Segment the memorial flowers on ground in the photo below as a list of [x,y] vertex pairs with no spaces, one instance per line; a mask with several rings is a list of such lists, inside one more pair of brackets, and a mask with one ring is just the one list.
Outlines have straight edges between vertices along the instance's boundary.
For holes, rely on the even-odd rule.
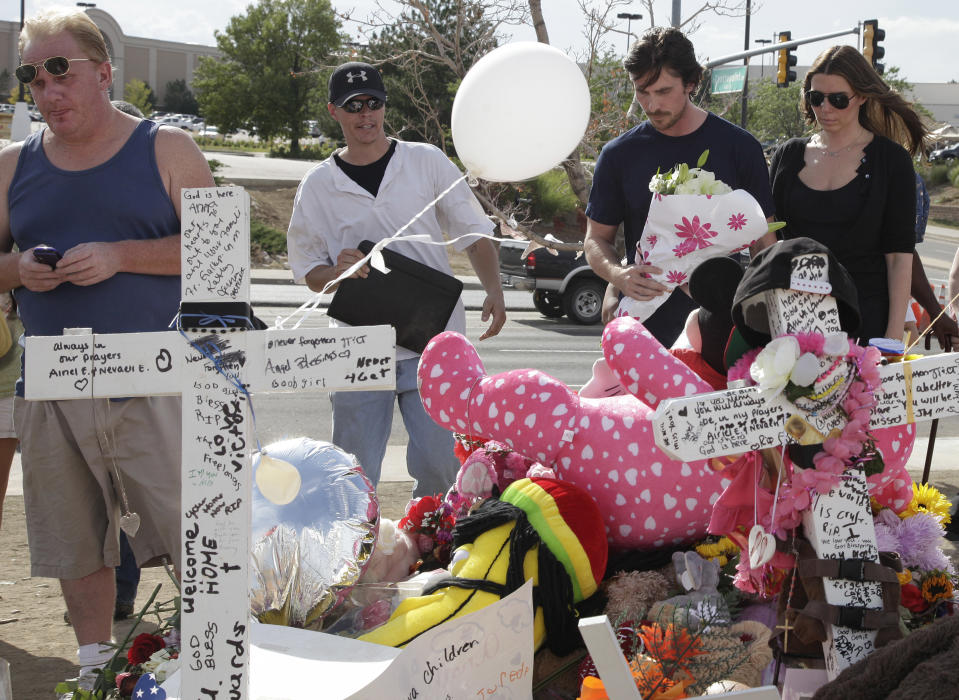
[[[180,606],[179,595],[166,602],[154,602],[162,586],[157,585],[149,599],[136,617],[126,637],[116,645],[116,652],[99,675],[92,691],[77,689],[75,681],[57,684],[55,691],[61,697],[69,697],[73,700],[105,700],[149,697],[144,688],[164,681],[179,668],[180,636],[179,632]],[[138,632],[144,620],[153,623],[154,632]]]
[[914,499],[899,515],[887,508],[880,509],[874,516],[877,545],[881,551],[893,551],[901,557],[904,571],[899,575],[901,587],[900,605],[907,627],[915,628],[928,624],[937,618],[954,612],[955,583],[956,571],[953,563],[943,550],[945,539],[944,523],[948,522],[951,503],[933,485],[913,483]]

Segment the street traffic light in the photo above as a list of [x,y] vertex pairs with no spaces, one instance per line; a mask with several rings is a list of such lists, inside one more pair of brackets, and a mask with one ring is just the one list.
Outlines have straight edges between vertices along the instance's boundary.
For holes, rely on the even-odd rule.
[[862,53],[880,75],[884,74],[884,64],[878,62],[884,57],[885,51],[884,47],[880,46],[879,42],[885,39],[886,31],[878,27],[878,20],[872,19],[863,22],[863,38]]
[[[793,54],[794,48],[782,49],[777,52],[777,87],[787,87],[789,83],[796,80],[796,72],[790,69],[797,65],[797,58]],[[779,33],[778,38],[778,43],[788,42],[791,41],[791,31],[784,31]]]

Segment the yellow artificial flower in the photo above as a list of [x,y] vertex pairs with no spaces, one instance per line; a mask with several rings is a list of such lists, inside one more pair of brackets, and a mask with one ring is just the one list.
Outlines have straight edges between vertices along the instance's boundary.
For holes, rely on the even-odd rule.
[[724,536],[715,542],[704,542],[695,546],[695,550],[699,555],[705,559],[718,561],[720,567],[725,567],[729,560],[729,557],[739,554],[739,547],[729,538]]
[[921,590],[923,599],[930,603],[951,599],[953,594],[953,584],[948,574],[938,571],[934,571],[923,577],[921,584]]
[[897,577],[901,586],[908,584],[912,582],[913,578],[911,571],[904,568],[902,572],[897,573]]
[[899,514],[902,519],[908,518],[920,512],[925,512],[934,516],[944,525],[951,522],[950,510],[952,506],[951,502],[936,488],[928,484],[918,484],[913,482],[913,499],[903,512]]
[[695,550],[700,556],[706,559],[712,559],[722,555],[722,549],[719,543],[704,543],[696,545]]

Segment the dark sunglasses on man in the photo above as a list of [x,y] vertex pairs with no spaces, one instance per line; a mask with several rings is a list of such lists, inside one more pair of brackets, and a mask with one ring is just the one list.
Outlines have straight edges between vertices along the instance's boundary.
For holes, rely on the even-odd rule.
[[819,107],[823,104],[824,100],[828,100],[829,104],[836,109],[843,110],[849,106],[850,98],[846,93],[825,93],[816,90],[812,90],[805,94],[809,103],[812,107]]
[[368,107],[370,111],[375,111],[383,108],[386,101],[375,97],[371,97],[366,99],[355,98],[347,101],[342,105],[342,109],[348,113],[354,114],[362,112],[364,106]]
[[78,61],[89,61],[94,59],[84,58],[74,58],[72,59],[60,56],[55,56],[34,64],[23,64],[17,67],[15,71],[15,75],[19,81],[25,84],[29,84],[36,79],[40,65],[52,76],[61,76],[66,75],[69,71],[71,62]]

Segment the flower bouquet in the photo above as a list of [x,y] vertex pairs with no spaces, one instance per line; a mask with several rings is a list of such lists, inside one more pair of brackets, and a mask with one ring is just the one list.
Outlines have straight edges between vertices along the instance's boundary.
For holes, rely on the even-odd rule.
[[[637,247],[636,263],[658,266],[664,272],[650,276],[671,290],[687,282],[691,271],[706,259],[731,254],[745,249],[768,231],[780,228],[782,224],[767,225],[766,218],[758,203],[746,190],[734,190],[703,168],[709,153],[708,149],[702,155],[694,169],[683,163],[664,174],[657,171],[648,185],[653,195],[644,229]],[[644,302],[625,296],[621,301],[616,316],[633,316],[643,322],[669,297],[664,294]]]

